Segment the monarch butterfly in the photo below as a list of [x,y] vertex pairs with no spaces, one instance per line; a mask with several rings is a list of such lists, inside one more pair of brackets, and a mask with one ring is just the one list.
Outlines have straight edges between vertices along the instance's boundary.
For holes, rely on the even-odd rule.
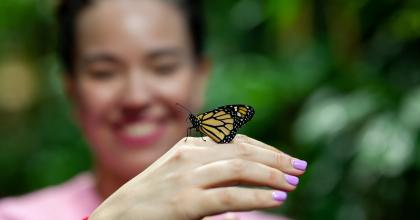
[[255,111],[253,107],[246,105],[239,104],[222,106],[210,111],[195,115],[191,113],[188,109],[177,103],[176,104],[189,112],[188,120],[189,119],[192,125],[192,126],[188,128],[187,133],[187,138],[191,129],[195,128],[200,133],[208,136],[217,143],[228,143],[232,141],[236,134],[238,129],[246,123],[251,120],[255,113]]

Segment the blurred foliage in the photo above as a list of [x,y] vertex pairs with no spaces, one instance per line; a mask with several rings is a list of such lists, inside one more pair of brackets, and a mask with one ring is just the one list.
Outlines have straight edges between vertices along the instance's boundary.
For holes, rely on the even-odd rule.
[[[257,112],[254,120],[242,131],[256,138],[273,145],[290,154],[309,161],[309,171],[302,178],[298,190],[292,193],[283,207],[271,211],[298,219],[414,219],[420,204],[420,154],[419,150],[420,104],[420,2],[415,0],[354,0],[350,1],[326,0],[264,0],[235,0],[209,1],[205,2],[208,25],[208,51],[214,62],[214,69],[207,104],[209,108],[228,103],[246,103],[254,106]],[[60,84],[59,66],[54,51],[54,1],[2,0],[0,4],[0,133],[0,196],[16,195],[63,181],[83,170],[89,169],[91,161],[85,142],[71,118],[71,112]]]

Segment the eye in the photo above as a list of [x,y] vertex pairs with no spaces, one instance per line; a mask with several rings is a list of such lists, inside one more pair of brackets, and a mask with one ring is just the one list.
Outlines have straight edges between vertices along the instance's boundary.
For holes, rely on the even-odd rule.
[[169,75],[177,71],[178,67],[178,64],[176,63],[167,63],[165,64],[160,64],[153,67],[154,71],[155,72],[160,75]]
[[93,70],[89,72],[89,76],[94,79],[97,80],[107,80],[111,79],[117,75],[116,71],[112,70]]

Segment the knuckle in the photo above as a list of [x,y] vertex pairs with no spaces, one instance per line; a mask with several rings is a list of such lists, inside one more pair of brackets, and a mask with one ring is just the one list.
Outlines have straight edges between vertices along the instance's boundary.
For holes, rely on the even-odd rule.
[[252,154],[250,147],[249,147],[244,144],[237,144],[237,149],[240,156],[247,157],[251,156]]
[[247,136],[243,134],[237,134],[235,137],[236,141],[240,143],[241,142],[247,142],[248,136]]
[[242,176],[243,173],[245,168],[245,162],[243,160],[239,159],[234,159],[230,161],[229,165],[228,165],[233,175],[238,177]]
[[264,195],[263,194],[261,191],[254,191],[253,194],[254,199],[254,203],[257,205],[261,205],[265,203],[266,203],[266,196]]
[[275,160],[276,164],[283,164],[286,158],[284,153],[275,153]]
[[282,179],[279,177],[279,173],[278,172],[274,170],[270,170],[269,172],[268,181],[273,184],[278,185],[279,179]]
[[191,148],[186,146],[182,146],[175,150],[173,157],[172,158],[174,161],[187,160],[190,158],[192,153],[193,153]]
[[233,205],[233,203],[234,203],[232,194],[228,191],[222,191],[219,196],[220,202],[222,206],[228,206],[228,207]]

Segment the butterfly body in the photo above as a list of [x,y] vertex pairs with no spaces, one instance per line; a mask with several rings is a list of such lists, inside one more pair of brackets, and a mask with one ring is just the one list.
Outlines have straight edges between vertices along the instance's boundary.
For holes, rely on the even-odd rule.
[[189,129],[195,128],[199,133],[209,136],[213,140],[218,143],[228,143],[232,141],[236,134],[239,128],[252,119],[255,113],[255,111],[253,107],[246,105],[239,104],[237,105],[230,105],[222,106],[213,110],[199,114],[195,115],[191,113],[189,115],[189,119],[192,125]]

